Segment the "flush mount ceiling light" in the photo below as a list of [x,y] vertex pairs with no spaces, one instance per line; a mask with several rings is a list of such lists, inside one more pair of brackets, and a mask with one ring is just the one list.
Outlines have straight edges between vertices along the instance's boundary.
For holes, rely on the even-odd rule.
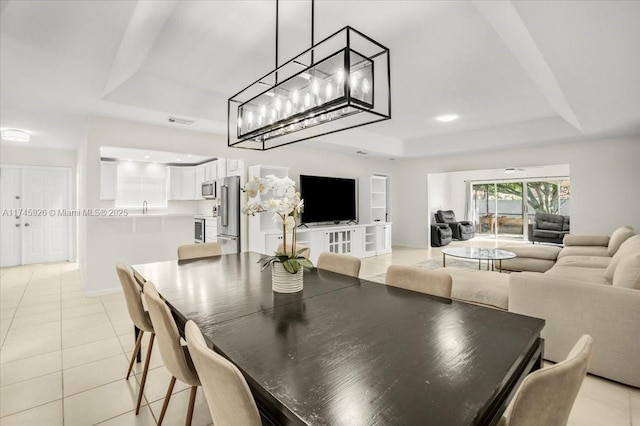
[[276,69],[242,90],[228,100],[228,146],[258,150],[266,150],[319,136],[365,125],[391,118],[390,64],[389,49],[349,26],[345,27],[318,43],[314,45],[314,0],[311,1],[311,47],[282,65],[278,65],[278,0],[276,0]]
[[25,131],[17,129],[3,129],[1,132],[1,138],[5,140],[19,142],[29,142],[30,138],[30,134]]
[[435,117],[435,120],[442,122],[450,122],[455,120],[460,117],[459,116],[455,114],[451,114],[447,115],[443,115]]

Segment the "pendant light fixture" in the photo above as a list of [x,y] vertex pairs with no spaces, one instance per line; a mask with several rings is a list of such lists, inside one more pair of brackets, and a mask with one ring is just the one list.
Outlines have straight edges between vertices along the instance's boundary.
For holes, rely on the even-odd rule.
[[233,96],[228,101],[228,146],[258,150],[266,150],[319,136],[390,119],[391,114],[390,63],[388,48],[349,26],[343,28],[314,45],[314,0],[311,0],[311,47],[282,65],[278,64],[278,0],[276,0],[276,68]]

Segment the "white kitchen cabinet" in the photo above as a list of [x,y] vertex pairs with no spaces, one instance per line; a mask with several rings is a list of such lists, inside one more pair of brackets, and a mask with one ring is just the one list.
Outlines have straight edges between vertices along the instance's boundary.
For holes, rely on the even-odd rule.
[[200,197],[195,191],[196,183],[196,167],[185,167],[167,166],[168,176],[168,200],[195,200],[197,195]]
[[214,219],[206,218],[205,221],[205,234],[204,238],[206,243],[213,242],[217,242],[217,221],[214,217]]
[[194,190],[196,199],[203,199],[201,191],[202,189],[202,183],[214,180],[214,182],[217,178],[217,159],[206,163],[195,166],[195,185]]
[[195,173],[196,171],[195,180],[195,188],[194,188],[197,200],[198,199],[203,199],[202,195],[201,194],[201,188],[202,184],[205,180],[205,164],[202,164],[195,167]]
[[117,162],[101,162],[100,167],[100,200],[115,200],[117,196]]

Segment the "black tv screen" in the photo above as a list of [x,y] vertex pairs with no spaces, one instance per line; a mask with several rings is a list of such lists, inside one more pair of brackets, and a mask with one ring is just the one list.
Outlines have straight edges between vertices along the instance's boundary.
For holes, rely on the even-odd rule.
[[337,221],[348,221],[357,219],[356,200],[356,180],[352,179],[342,178],[300,175],[300,188],[301,196],[304,200],[304,209],[302,215],[302,222],[307,223]]

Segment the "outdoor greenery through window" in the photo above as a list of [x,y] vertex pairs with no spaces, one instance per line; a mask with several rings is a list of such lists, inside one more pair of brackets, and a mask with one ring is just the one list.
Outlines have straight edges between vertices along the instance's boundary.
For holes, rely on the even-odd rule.
[[555,180],[515,181],[507,181],[480,183],[473,183],[472,192],[473,219],[476,225],[476,232],[490,237],[512,239],[522,239],[527,232],[527,227],[537,212],[542,212],[565,215],[569,215],[570,201],[570,182],[568,178]]

